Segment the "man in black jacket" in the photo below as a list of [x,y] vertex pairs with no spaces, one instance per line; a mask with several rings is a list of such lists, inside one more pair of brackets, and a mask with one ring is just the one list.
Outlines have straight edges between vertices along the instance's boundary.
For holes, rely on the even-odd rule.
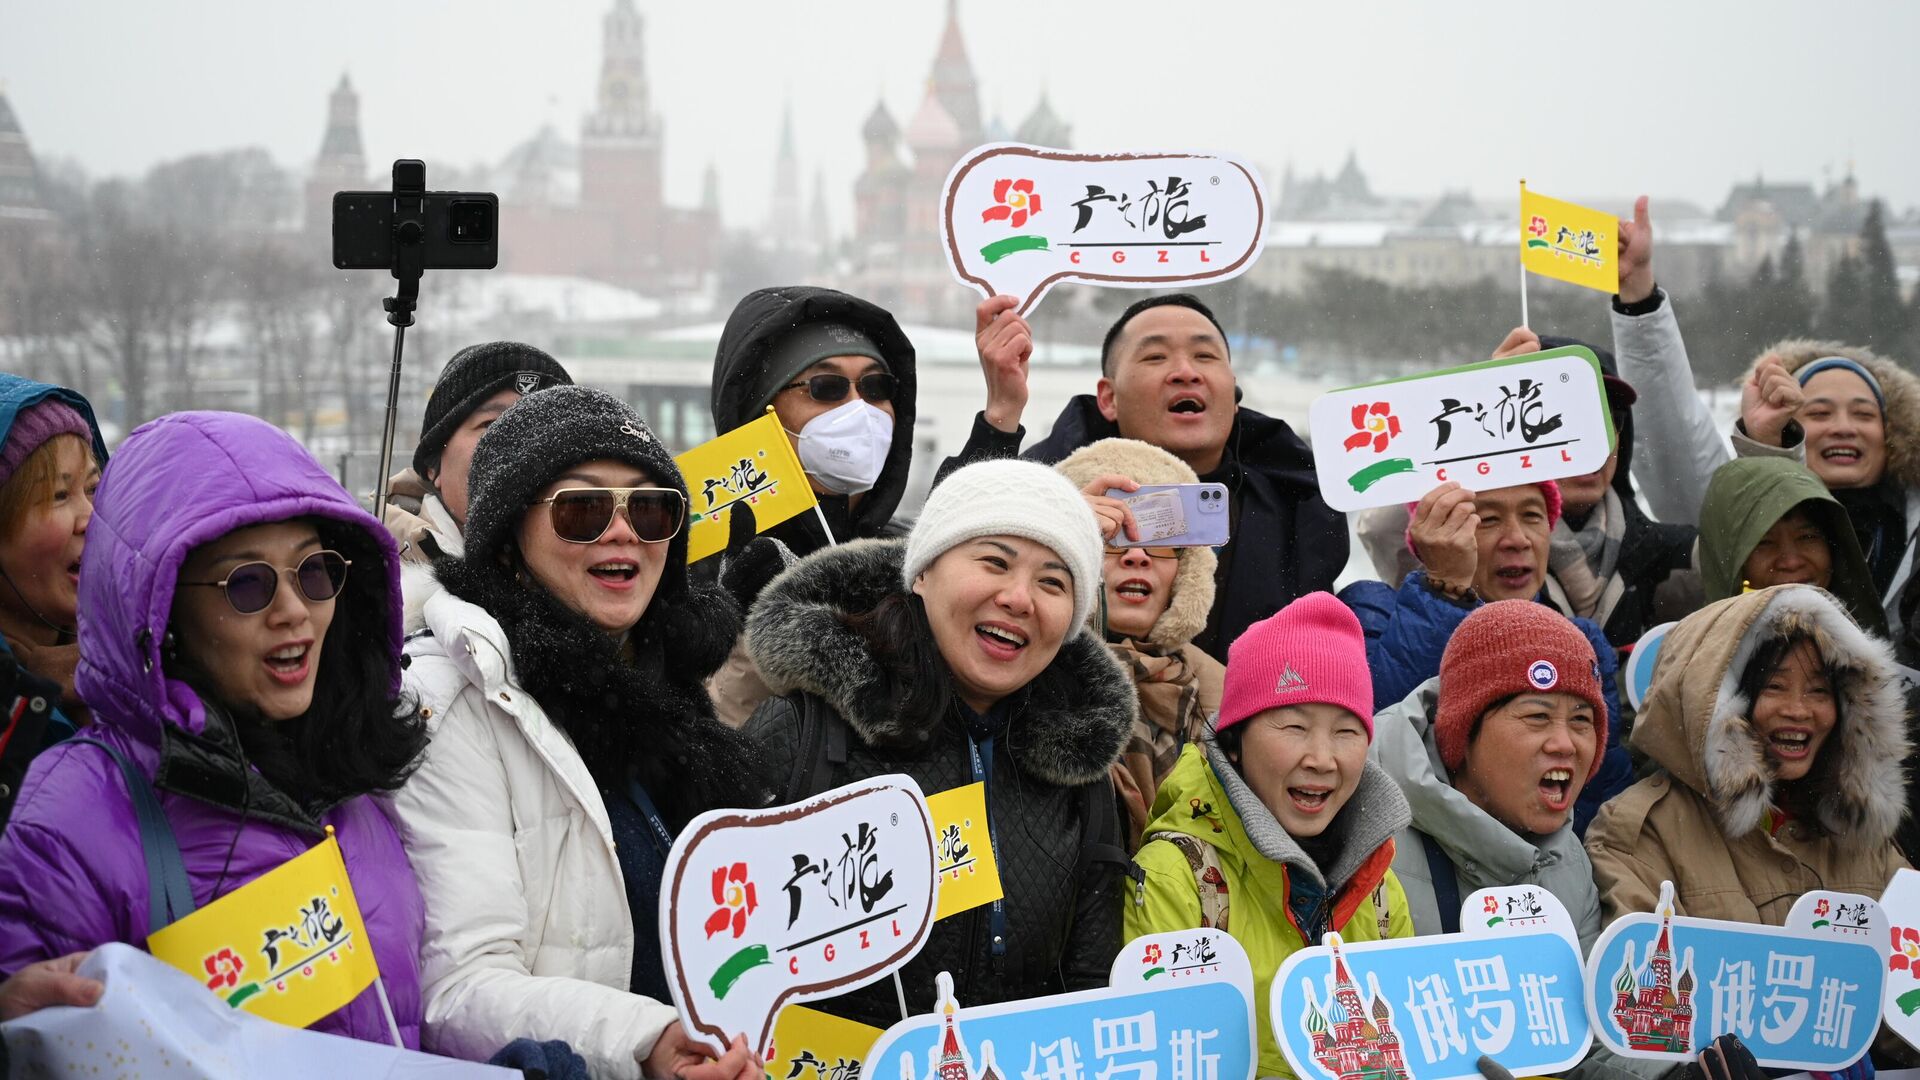
[[[1216,597],[1206,628],[1193,642],[1206,653],[1219,657],[1242,631],[1305,593],[1330,589],[1348,561],[1349,536],[1345,518],[1321,500],[1310,447],[1286,423],[1240,406],[1225,333],[1209,308],[1195,296],[1183,293],[1149,297],[1130,306],[1108,330],[1102,349],[1102,372],[1094,394],[1073,397],[1047,436],[1019,456],[1051,464],[1098,439],[1119,436],[1153,443],[1187,462],[1203,482],[1222,482],[1230,490],[1231,540],[1219,550]],[[972,461],[1019,455],[1032,333],[1009,297],[993,297],[977,308],[977,340],[989,395],[965,447],[941,467],[940,476]]]

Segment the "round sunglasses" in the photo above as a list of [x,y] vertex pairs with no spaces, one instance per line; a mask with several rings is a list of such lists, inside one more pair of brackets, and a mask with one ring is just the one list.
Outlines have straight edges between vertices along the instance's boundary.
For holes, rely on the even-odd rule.
[[232,569],[224,580],[208,582],[179,582],[181,586],[221,587],[230,605],[240,614],[254,614],[269,608],[277,593],[282,572],[293,574],[300,594],[309,602],[320,603],[334,599],[343,587],[351,561],[335,550],[321,550],[308,555],[295,567],[277,568],[264,561],[244,563]]
[[804,387],[814,401],[825,403],[837,403],[846,399],[850,390],[856,388],[862,399],[870,403],[890,402],[897,388],[897,379],[887,372],[873,372],[854,380],[839,374],[820,374],[782,386],[782,391]]
[[653,487],[589,487],[564,489],[534,504],[550,504],[550,522],[556,536],[569,543],[590,544],[599,541],[611,527],[616,514],[623,511],[638,538],[648,544],[665,543],[678,534],[684,521],[685,499],[679,490]]

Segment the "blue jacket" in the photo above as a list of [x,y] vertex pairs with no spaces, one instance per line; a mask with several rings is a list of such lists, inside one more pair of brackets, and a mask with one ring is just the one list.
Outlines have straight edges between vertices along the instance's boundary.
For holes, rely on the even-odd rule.
[[[1455,630],[1479,603],[1469,607],[1451,602],[1428,587],[1423,569],[1411,572],[1397,591],[1378,581],[1358,581],[1340,592],[1339,598],[1355,612],[1366,636],[1368,661],[1373,683],[1376,714],[1400,702],[1426,681],[1437,676],[1446,645]],[[1580,835],[1601,805],[1633,782],[1631,760],[1621,742],[1619,697],[1616,682],[1618,656],[1599,627],[1585,618],[1570,619],[1586,635],[1596,654],[1607,706],[1607,743],[1597,773],[1583,789],[1574,809],[1574,830]]]
[[[74,734],[77,726],[59,709],[60,686],[19,666],[5,637],[0,635],[0,748],[0,823],[3,827],[30,761],[42,750]],[[90,402],[76,391],[0,372],[0,444],[5,441],[19,412],[51,397],[74,407],[86,420],[92,430],[94,455],[103,468],[107,454]]]

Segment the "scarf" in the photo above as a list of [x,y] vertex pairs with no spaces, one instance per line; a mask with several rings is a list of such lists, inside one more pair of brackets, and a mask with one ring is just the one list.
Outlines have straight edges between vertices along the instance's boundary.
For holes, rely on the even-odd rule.
[[1574,529],[1565,515],[1556,523],[1550,539],[1549,571],[1562,587],[1573,610],[1568,613],[1603,623],[1625,587],[1615,576],[1626,522],[1620,498],[1610,487],[1579,529]]

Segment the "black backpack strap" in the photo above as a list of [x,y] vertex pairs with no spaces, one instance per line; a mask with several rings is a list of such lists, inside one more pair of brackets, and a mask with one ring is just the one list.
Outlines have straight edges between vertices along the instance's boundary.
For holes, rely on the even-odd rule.
[[130,792],[146,863],[149,889],[148,934],[152,933],[194,912],[196,906],[176,838],[149,778],[117,748],[98,740],[81,737],[69,741],[98,746],[112,757],[121,772]]
[[1424,850],[1431,877],[1443,933],[1458,933],[1461,899],[1454,865],[1444,851],[1432,837],[1416,829]]
[[848,731],[844,720],[823,702],[808,693],[798,698],[801,730],[798,740],[799,750],[782,799],[782,803],[791,803],[832,788],[833,766],[845,764],[848,759]]
[[1133,860],[1123,846],[1119,825],[1120,807],[1112,784],[1104,779],[1082,786],[1084,802],[1083,813],[1082,844],[1078,859],[1081,872],[1102,864],[1111,864],[1124,874]]

